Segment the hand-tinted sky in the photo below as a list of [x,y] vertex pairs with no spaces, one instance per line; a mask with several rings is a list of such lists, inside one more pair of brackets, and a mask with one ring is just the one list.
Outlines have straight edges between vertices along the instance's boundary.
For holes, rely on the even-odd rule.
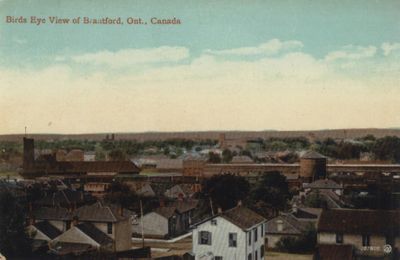
[[[0,133],[22,132],[25,125],[33,132],[55,132],[70,133],[91,132],[172,131],[226,129],[260,130],[265,129],[311,129],[357,127],[394,127],[400,125],[400,91],[399,86],[400,58],[400,1],[312,1],[308,0],[276,1],[114,1],[0,0],[0,100],[1,118]],[[50,23],[48,16],[64,18],[88,17],[92,18],[121,17],[125,25],[55,25]],[[151,17],[180,19],[181,25],[150,25]],[[125,24],[128,17],[143,18],[149,24],[136,26]],[[27,17],[27,24],[6,23],[7,16]],[[30,16],[46,17],[46,24],[38,26],[30,23]]]

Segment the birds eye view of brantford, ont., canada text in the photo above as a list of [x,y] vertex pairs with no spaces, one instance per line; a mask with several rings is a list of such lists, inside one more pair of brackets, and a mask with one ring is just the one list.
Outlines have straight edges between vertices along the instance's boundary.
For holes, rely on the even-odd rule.
[[400,260],[400,0],[66,0],[0,0],[0,260],[22,259],[45,260],[135,260]]

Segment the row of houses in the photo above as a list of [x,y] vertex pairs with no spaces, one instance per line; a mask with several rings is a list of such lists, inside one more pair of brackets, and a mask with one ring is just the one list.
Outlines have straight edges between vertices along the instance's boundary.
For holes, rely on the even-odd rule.
[[136,215],[131,211],[112,205],[106,205],[100,202],[97,202],[91,205],[86,205],[73,210],[61,207],[41,207],[31,211],[28,217],[28,230],[34,240],[36,249],[43,247],[49,247],[49,249],[59,248],[64,254],[69,253],[77,253],[89,249],[109,251],[122,251],[131,249],[132,226],[132,222]]

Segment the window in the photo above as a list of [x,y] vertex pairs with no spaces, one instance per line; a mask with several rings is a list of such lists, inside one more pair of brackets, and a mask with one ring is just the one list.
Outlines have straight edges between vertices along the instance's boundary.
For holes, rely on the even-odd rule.
[[255,260],[258,260],[258,251],[256,249],[255,254]]
[[237,247],[237,233],[229,233],[229,247]]
[[261,227],[261,239],[264,235],[264,224],[262,224]]
[[258,232],[258,230],[256,227],[254,230],[254,241],[257,242],[258,234],[257,230]]
[[211,225],[217,225],[217,220],[213,219],[215,220],[211,220]]
[[113,223],[109,222],[107,224],[107,234],[112,234],[112,224]]
[[363,235],[362,238],[362,246],[370,246],[370,236],[368,235]]
[[215,255],[214,260],[223,260],[223,257],[221,256],[216,256]]
[[249,231],[248,236],[248,244],[251,245],[251,240],[252,242],[251,237],[251,231]]
[[263,258],[265,253],[265,248],[263,244],[260,248],[260,257]]
[[200,231],[199,234],[199,239],[198,243],[201,245],[211,245],[212,241],[211,242],[212,235],[211,237],[211,232],[205,231]]
[[341,244],[343,243],[343,234],[340,233],[336,233],[336,243]]
[[252,260],[252,255],[251,252],[248,256],[248,260]]

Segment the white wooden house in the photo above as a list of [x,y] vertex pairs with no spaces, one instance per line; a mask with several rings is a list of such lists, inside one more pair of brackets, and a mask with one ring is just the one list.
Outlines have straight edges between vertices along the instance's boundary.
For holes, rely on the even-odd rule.
[[193,240],[192,254],[196,260],[206,260],[210,259],[219,260],[257,260],[264,259],[265,251],[264,239],[265,229],[264,224],[266,220],[261,216],[245,207],[239,206],[218,214],[206,220],[196,224],[192,232]]

